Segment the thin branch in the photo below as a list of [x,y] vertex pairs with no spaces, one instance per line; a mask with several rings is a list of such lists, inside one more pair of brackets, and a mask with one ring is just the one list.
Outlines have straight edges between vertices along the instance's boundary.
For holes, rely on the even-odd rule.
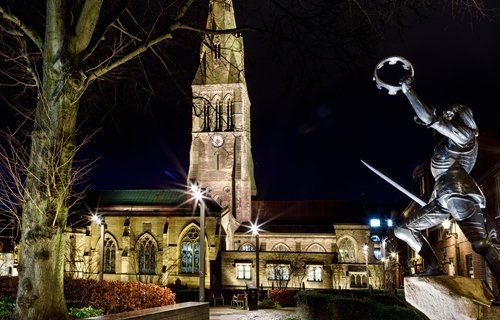
[[43,50],[43,42],[42,38],[38,35],[38,33],[30,28],[17,17],[9,12],[5,11],[5,10],[0,4],[0,17],[6,20],[11,22],[21,29],[26,36],[35,44],[40,51],[41,53]]

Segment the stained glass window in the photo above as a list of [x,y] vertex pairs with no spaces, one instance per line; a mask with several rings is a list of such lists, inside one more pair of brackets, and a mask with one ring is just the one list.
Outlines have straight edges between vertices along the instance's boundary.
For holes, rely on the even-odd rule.
[[139,271],[140,274],[156,274],[156,249],[155,242],[151,236],[147,235],[142,238],[139,243],[138,253]]
[[181,248],[181,273],[195,273],[199,272],[199,236],[199,232],[197,228],[191,227],[184,237],[182,241]]
[[105,239],[104,246],[104,272],[107,273],[115,273],[116,257],[116,244],[114,240],[110,237],[106,237]]

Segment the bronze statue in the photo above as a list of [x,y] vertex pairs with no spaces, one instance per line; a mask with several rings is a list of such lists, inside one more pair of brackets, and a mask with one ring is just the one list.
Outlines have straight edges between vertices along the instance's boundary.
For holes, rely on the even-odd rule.
[[[443,273],[435,253],[420,231],[439,225],[451,216],[456,222],[471,244],[474,251],[484,257],[500,289],[500,247],[497,239],[488,237],[485,225],[484,209],[486,204],[483,193],[469,174],[475,163],[478,151],[478,145],[477,141],[478,131],[471,109],[464,105],[452,105],[440,115],[419,99],[413,87],[413,69],[410,63],[411,75],[403,78],[398,87],[385,85],[382,86],[394,94],[400,89],[407,98],[416,114],[415,119],[417,123],[433,129],[443,137],[434,148],[431,160],[431,172],[435,180],[433,192],[428,202],[405,219],[397,223],[394,229],[395,236],[407,243],[413,250],[423,257],[426,264],[426,269],[418,275],[438,275]],[[389,62],[399,61],[400,57],[393,57]]]

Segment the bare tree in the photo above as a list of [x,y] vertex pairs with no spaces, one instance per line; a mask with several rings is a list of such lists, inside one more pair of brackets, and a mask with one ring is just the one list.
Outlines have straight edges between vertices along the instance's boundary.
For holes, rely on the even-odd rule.
[[[68,216],[71,187],[74,177],[74,159],[77,147],[78,114],[87,111],[88,105],[82,104],[89,89],[102,89],[106,80],[116,84],[124,78],[126,70],[121,67],[134,61],[139,62],[137,70],[145,73],[146,54],[156,57],[169,73],[173,73],[165,53],[178,45],[177,40],[186,36],[185,30],[197,33],[238,32],[242,30],[206,30],[198,24],[198,16],[206,18],[206,1],[195,0],[157,1],[50,0],[42,1],[2,0],[0,4],[1,56],[0,76],[10,102],[21,101],[20,105],[10,104],[25,116],[23,127],[30,133],[23,148],[28,156],[22,166],[22,180],[14,182],[16,187],[21,187],[8,202],[15,204],[16,214],[12,219],[17,219],[22,211],[21,236],[22,249],[19,267],[19,285],[16,304],[16,315],[23,319],[63,319],[68,317],[63,292],[64,248],[64,232]],[[376,13],[382,22],[390,12],[400,12],[404,6],[398,1],[326,1],[282,1],[274,0],[265,2],[264,6],[272,6],[279,15],[274,26],[265,25],[274,34],[293,35],[298,27],[306,31],[307,37],[295,40],[311,46],[326,42],[322,35],[334,32],[331,22],[343,16],[338,8],[365,19],[363,24],[375,25],[367,8]],[[449,0],[454,4],[458,2],[479,9],[483,8],[480,1],[464,0]],[[311,7],[318,13],[322,13],[318,24],[311,26]],[[427,4],[426,0],[416,1],[403,1],[404,5]],[[335,34],[340,34],[354,30],[359,33],[356,25]],[[219,0],[212,2],[230,6],[232,2]],[[341,41],[336,40],[335,49],[343,48]],[[274,17],[268,17],[267,22],[272,22]],[[164,46],[163,50],[156,50],[160,45]],[[386,11],[375,11],[385,7]],[[264,7],[259,12],[267,12]],[[3,186],[9,188],[9,183]]]
[[266,268],[268,273],[268,281],[272,284],[273,288],[281,289],[283,290],[287,288],[291,281],[296,287],[300,288],[302,281],[306,275],[304,255],[297,252],[274,252],[266,255],[267,264]]
[[180,258],[175,259],[177,260],[169,260],[169,262],[171,261],[172,263],[166,266],[166,267],[162,272],[161,276],[157,280],[156,284],[162,286],[167,286],[168,284],[169,277],[174,274],[175,275],[180,263]]
[[94,276],[98,273],[99,267],[99,261],[96,257],[91,255],[87,248],[85,244],[79,243],[76,237],[72,235],[66,238],[65,255],[65,263],[66,267],[65,272],[65,277],[76,279],[91,279],[96,277]]

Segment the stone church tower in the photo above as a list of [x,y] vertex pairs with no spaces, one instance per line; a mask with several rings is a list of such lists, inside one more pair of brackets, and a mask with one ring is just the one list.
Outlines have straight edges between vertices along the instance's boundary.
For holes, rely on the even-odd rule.
[[[192,127],[192,140],[190,152],[190,164],[188,176],[189,181],[195,181],[230,214],[228,220],[221,222],[230,240],[234,231],[240,223],[251,219],[251,196],[256,194],[251,148],[250,125],[250,104],[244,72],[244,63],[243,40],[239,33],[228,33],[226,34],[206,34],[202,41],[200,53],[200,64],[192,84],[193,102]],[[236,28],[233,5],[231,0],[210,0],[207,24],[208,30],[228,30]],[[226,244],[231,247],[230,241]]]

